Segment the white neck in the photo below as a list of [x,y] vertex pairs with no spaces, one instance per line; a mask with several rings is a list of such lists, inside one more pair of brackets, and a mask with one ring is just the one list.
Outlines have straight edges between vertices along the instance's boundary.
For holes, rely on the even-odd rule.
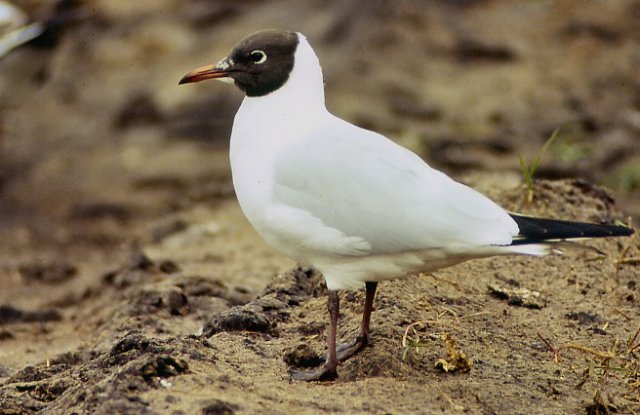
[[261,97],[245,97],[243,106],[257,107],[266,106],[278,109],[287,113],[294,114],[303,111],[317,111],[325,108],[324,87],[322,72],[318,58],[304,35],[297,33],[299,42],[294,57],[294,66],[288,79],[283,86],[273,92]]

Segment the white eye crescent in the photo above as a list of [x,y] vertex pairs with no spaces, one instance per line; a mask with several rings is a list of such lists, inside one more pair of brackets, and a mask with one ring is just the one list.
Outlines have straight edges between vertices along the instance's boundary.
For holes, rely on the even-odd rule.
[[265,52],[261,50],[253,50],[249,55],[250,60],[254,63],[256,64],[260,64],[264,63],[267,59],[267,56]]

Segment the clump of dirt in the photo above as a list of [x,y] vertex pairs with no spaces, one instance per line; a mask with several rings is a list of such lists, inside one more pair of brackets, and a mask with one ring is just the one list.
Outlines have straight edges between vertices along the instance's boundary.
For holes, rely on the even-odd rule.
[[320,287],[323,283],[321,275],[311,269],[295,269],[272,281],[258,298],[244,305],[234,307],[221,315],[217,316],[206,324],[204,328],[204,334],[207,338],[223,331],[239,331],[262,332],[272,334],[277,334],[277,323],[289,320],[290,316],[287,307],[298,305],[308,297],[323,291]]
[[9,305],[5,306],[0,306],[0,323],[5,324],[9,324],[19,322],[25,322],[29,323],[36,322],[58,321],[62,319],[60,314],[56,309],[48,310],[26,311]]
[[531,291],[525,288],[515,288],[515,289],[506,287],[496,284],[489,284],[488,288],[493,296],[499,299],[506,300],[508,305],[525,307],[535,309],[540,309],[544,307],[546,302],[544,298],[541,298],[539,292]]
[[37,263],[25,264],[19,267],[19,272],[23,279],[27,281],[35,281],[44,282],[52,284],[64,282],[76,276],[77,270],[73,264],[65,263],[47,263],[35,262]]
[[188,361],[207,358],[200,350],[205,348],[195,340],[179,339],[164,341],[149,338],[137,333],[129,333],[117,341],[110,350],[90,351],[81,350],[70,354],[64,354],[51,360],[44,366],[26,367],[8,379],[6,383],[14,393],[3,393],[3,410],[7,413],[36,413],[44,409],[59,413],[82,412],[87,413],[104,412],[145,413],[149,404],[138,396],[149,389],[167,388],[173,378],[190,372]]

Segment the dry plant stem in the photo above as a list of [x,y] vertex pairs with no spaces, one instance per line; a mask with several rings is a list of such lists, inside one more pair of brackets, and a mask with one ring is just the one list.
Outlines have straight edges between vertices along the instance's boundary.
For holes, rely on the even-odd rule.
[[403,347],[410,347],[409,341],[410,333],[408,332],[412,331],[415,338],[419,340],[420,336],[416,329],[416,326],[423,326],[427,324],[441,325],[449,328],[455,330],[460,330],[460,328],[450,323],[445,322],[437,320],[420,320],[422,321],[417,321],[410,324],[405,330],[403,337],[402,343]]
[[458,319],[459,318],[456,312],[450,308],[443,306],[439,306],[441,307],[443,311],[437,315],[437,320],[438,320],[443,316],[446,314],[450,314],[454,319]]
[[619,309],[615,309],[614,312],[621,315],[627,322],[634,320],[626,314],[620,310]]
[[629,352],[633,352],[640,348],[640,342],[634,345],[634,344],[640,335],[640,327],[639,327],[632,339],[628,342],[629,350]]
[[546,345],[551,352],[553,353],[554,359],[554,363],[559,363],[560,359],[560,354],[558,350],[546,339],[538,332],[537,335]]
[[[468,318],[483,315],[492,314],[487,312],[478,312],[458,317],[455,312],[447,308],[444,308],[445,311],[441,313],[437,313],[435,320],[422,320],[411,323],[405,330],[402,340],[402,344],[403,348],[407,349],[411,347],[419,347],[420,335],[416,329],[417,325],[423,327],[428,324],[440,325],[453,330],[461,330],[460,327],[448,322],[443,322],[439,318],[448,313],[453,315],[455,319],[459,321]],[[409,339],[411,330],[412,335],[416,340],[411,342]]]
[[569,343],[561,346],[561,348],[578,350],[590,354],[600,357],[604,359],[614,359],[618,357],[618,356],[610,352],[604,352],[597,350],[592,349],[582,345],[573,343]]
[[617,264],[624,264],[635,265],[640,264],[640,257],[629,257],[631,258],[627,258],[620,260],[616,261]]

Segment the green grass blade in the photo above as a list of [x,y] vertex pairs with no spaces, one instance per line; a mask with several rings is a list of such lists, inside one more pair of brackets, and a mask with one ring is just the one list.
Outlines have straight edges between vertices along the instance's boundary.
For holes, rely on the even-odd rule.
[[530,171],[523,158],[522,155],[518,155],[519,162],[523,178],[528,187],[532,186],[531,185],[531,176]]
[[541,163],[542,157],[547,150],[550,145],[555,141],[559,134],[560,129],[558,126],[551,135],[543,145],[532,163],[530,169],[530,173],[533,178],[537,169]]

